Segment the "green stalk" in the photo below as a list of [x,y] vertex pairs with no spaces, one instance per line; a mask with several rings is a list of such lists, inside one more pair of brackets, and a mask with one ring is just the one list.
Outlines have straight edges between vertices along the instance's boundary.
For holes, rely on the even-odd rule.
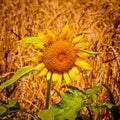
[[46,98],[46,104],[45,108],[48,109],[49,109],[50,96],[51,86],[51,77],[50,80],[47,81],[47,85]]

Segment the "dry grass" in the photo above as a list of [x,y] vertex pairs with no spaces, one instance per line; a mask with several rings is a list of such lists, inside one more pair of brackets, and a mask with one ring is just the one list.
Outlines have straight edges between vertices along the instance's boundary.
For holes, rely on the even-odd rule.
[[[34,53],[31,49],[31,45],[21,45],[17,42],[22,38],[29,36],[36,36],[39,31],[45,33],[46,28],[59,32],[65,23],[69,23],[74,30],[75,30],[74,35],[75,36],[79,34],[84,33],[86,37],[91,44],[89,48],[91,50],[100,52],[100,54],[94,57],[90,57],[89,60],[90,64],[93,66],[93,70],[88,72],[82,70],[80,76],[80,81],[76,83],[75,82],[71,83],[83,90],[87,88],[92,86],[94,83],[99,82],[104,83],[108,85],[112,91],[117,105],[120,105],[120,73],[120,48],[119,50],[120,42],[120,4],[119,0],[84,0],[63,0],[65,1],[59,0],[0,0],[0,62],[0,75],[8,78],[18,69],[26,65],[25,60],[28,56],[33,56]],[[45,102],[45,97],[46,83],[44,79],[41,79],[31,73],[19,81],[15,84],[16,88],[11,96],[16,99],[20,102],[21,106],[29,111],[38,108],[43,109]],[[104,120],[108,120],[112,119],[110,114],[106,111],[102,110],[100,113],[98,118]],[[109,101],[108,96],[103,88],[99,97],[99,101]],[[55,91],[57,87],[55,86],[52,91],[52,101],[55,102],[60,99]],[[3,90],[0,94],[0,99],[7,100],[6,94]]]

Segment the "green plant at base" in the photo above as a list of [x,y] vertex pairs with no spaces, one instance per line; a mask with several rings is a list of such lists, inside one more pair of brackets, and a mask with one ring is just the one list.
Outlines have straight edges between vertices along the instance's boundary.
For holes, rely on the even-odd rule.
[[[42,120],[46,120],[49,118],[45,116],[48,115],[49,115],[50,120],[93,120],[94,118],[95,117],[90,114],[87,115],[81,114],[81,111],[83,108],[84,107],[88,108],[88,111],[90,107],[95,115],[97,115],[99,111],[99,109],[104,108],[106,108],[110,110],[112,114],[114,119],[117,120],[119,119],[120,113],[120,108],[113,103],[101,103],[96,100],[96,94],[98,94],[103,85],[99,83],[97,84],[96,84],[91,88],[88,89],[84,92],[75,87],[70,86],[69,88],[68,86],[68,91],[64,93],[61,93],[61,101],[59,103],[51,105],[50,109],[44,110],[40,110],[38,115]],[[112,94],[109,94],[110,98],[112,97],[114,99]],[[109,92],[110,90],[107,86],[107,90],[109,89]]]
[[[49,109],[41,110],[37,110],[40,112],[32,113],[28,112],[30,113],[24,111],[26,114],[30,114],[33,119],[36,120],[42,119],[43,120],[48,120],[48,116],[49,118],[49,120],[91,120],[95,117],[94,116],[81,114],[81,110],[84,108],[82,107],[91,108],[94,113],[94,115],[97,115],[99,111],[100,108],[106,108],[110,110],[115,120],[118,120],[120,115],[120,109],[119,107],[115,105],[114,98],[111,91],[110,90],[107,86],[103,84],[98,83],[94,85],[93,86],[93,87],[88,89],[84,92],[75,87],[71,86],[68,86],[68,91],[64,93],[62,91],[61,96],[61,100],[60,102],[56,104],[52,104]],[[18,103],[16,100],[8,99],[8,102],[6,103],[0,102],[0,118],[2,118],[11,114],[14,114],[21,111],[22,112],[23,112]],[[97,102],[96,98],[96,94],[98,94],[103,85],[103,87],[105,87],[108,92],[110,99],[110,103],[103,103]],[[26,67],[16,72],[15,76],[18,74],[19,77],[14,77],[14,82],[16,81],[23,76],[31,71],[33,71],[33,68],[31,67]],[[0,88],[8,87],[9,85],[13,84],[13,80],[10,84],[6,84],[7,81],[1,84],[2,87]],[[27,70],[27,72],[22,71],[24,70]],[[48,106],[50,105],[46,105]],[[45,107],[47,108],[49,107]],[[4,87],[3,86],[4,84]]]

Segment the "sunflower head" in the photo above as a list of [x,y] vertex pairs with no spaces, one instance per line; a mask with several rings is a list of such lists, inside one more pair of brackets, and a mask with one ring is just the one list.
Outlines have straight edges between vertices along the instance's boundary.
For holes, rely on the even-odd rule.
[[54,73],[55,72],[59,73],[68,72],[74,65],[76,57],[75,50],[74,51],[73,46],[69,41],[59,40],[53,43],[54,44],[49,45],[43,53],[43,63],[44,63],[46,68],[50,71]]
[[45,35],[41,33],[38,34],[38,37],[41,42],[39,45],[39,43],[35,45],[39,48],[38,56],[36,58],[39,62],[35,69],[40,71],[39,76],[44,76],[46,75],[47,80],[51,79],[51,77],[53,81],[57,81],[60,83],[63,78],[68,84],[72,78],[73,79],[78,80],[78,79],[77,75],[79,74],[79,70],[80,68],[87,69],[91,69],[91,66],[84,60],[86,56],[88,56],[89,55],[85,52],[83,52],[85,49],[89,44],[83,41],[83,39],[84,35],[80,35],[72,39],[70,39],[70,38],[72,34],[73,33],[71,29],[69,29],[69,24],[65,25],[60,33],[60,34],[55,35],[49,30],[47,30],[47,34]]

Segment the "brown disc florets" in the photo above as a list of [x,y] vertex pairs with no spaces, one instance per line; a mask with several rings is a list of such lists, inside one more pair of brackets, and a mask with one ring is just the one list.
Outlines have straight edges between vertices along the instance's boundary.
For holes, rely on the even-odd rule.
[[46,48],[43,54],[44,54],[43,57],[44,55],[43,60],[43,62],[48,70],[52,72],[57,72],[59,73],[68,72],[74,65],[75,60],[76,56],[74,49],[71,42],[67,41],[60,40],[55,42],[54,43],[47,47]]

